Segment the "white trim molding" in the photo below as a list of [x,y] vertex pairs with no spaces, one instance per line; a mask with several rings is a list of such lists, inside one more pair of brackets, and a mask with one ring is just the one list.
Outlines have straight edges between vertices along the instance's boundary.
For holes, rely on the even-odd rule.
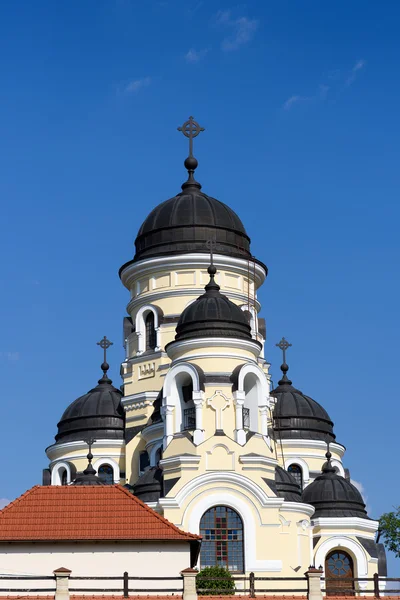
[[188,521],[183,524],[184,529],[197,534],[199,533],[201,518],[206,511],[214,506],[223,505],[231,508],[239,514],[243,522],[244,528],[244,548],[245,554],[244,559],[246,571],[261,572],[280,572],[282,569],[282,560],[259,560],[256,556],[256,525],[253,515],[245,501],[238,497],[228,492],[222,494],[209,494],[207,491],[200,499],[197,497],[192,500],[188,508],[195,502],[195,505],[192,510]]
[[161,349],[159,319],[159,313],[157,307],[151,304],[145,304],[139,308],[135,318],[135,331],[137,338],[137,355],[141,355],[146,349],[146,318],[148,313],[152,312],[154,316],[154,327],[156,334],[156,345],[153,352],[157,352]]
[[160,391],[145,391],[134,394],[129,395],[122,397],[121,402],[125,412],[134,411],[145,408],[149,406],[154,402],[158,395]]
[[285,459],[284,467],[287,472],[289,466],[293,464],[295,464],[302,468],[302,472],[303,486],[304,488],[309,482],[310,478],[310,474],[308,465],[306,461],[301,458],[297,456],[289,458]]
[[[378,529],[379,525],[379,522],[374,520],[357,517],[320,517],[313,520],[314,526],[327,530],[334,529],[341,529],[345,530],[348,529],[355,530],[362,532],[369,533],[369,537],[373,537]],[[324,532],[319,532],[318,535],[324,535]],[[330,531],[327,535],[331,535]]]
[[363,577],[368,575],[368,560],[364,549],[360,543],[349,537],[341,535],[332,535],[330,538],[322,542],[316,549],[314,564],[323,568],[325,575],[325,558],[329,552],[337,548],[348,552],[351,554],[355,564],[355,577]]
[[[80,440],[76,441],[72,441],[58,444],[54,444],[46,448],[46,454],[49,459],[54,462],[58,459],[65,458],[63,459],[69,458],[72,460],[87,456],[88,446],[86,442]],[[114,439],[98,439],[92,447],[92,453],[95,454],[97,449],[105,448],[124,448],[125,444],[125,440],[122,439],[118,440]],[[78,451],[83,451],[83,455],[74,455],[72,453]]]
[[[176,256],[168,256],[151,258],[129,263],[124,267],[120,274],[121,280],[125,287],[130,290],[136,280],[144,275],[150,275],[156,271],[172,272],[180,268],[185,269],[189,266],[191,270],[202,269],[207,270],[209,265],[210,257],[208,253],[189,253]],[[248,276],[248,260],[219,254],[214,254],[213,259],[218,271],[225,270],[235,272],[246,277]],[[255,264],[255,280],[257,289],[262,285],[266,278],[266,271],[257,261]],[[252,266],[251,278],[254,278],[254,271]]]
[[[200,349],[218,347],[227,348],[226,356],[224,353],[222,356],[232,357],[232,355],[237,356],[231,351],[242,350],[250,352],[255,356],[254,363],[257,364],[256,359],[260,353],[260,344],[254,340],[237,338],[226,338],[222,337],[218,338],[207,337],[205,338],[198,338],[178,341],[174,341],[168,344],[167,353],[173,364],[177,364],[179,360],[186,360],[189,358],[181,359],[176,359],[177,356],[183,352],[187,352]],[[205,357],[216,356],[211,352],[196,354],[196,357]],[[249,356],[244,359],[250,361]]]
[[54,464],[51,470],[51,485],[62,485],[62,479],[60,473],[61,468],[66,470],[67,476],[67,484],[70,484],[72,479],[71,474],[71,466],[68,462],[62,461]]
[[[282,439],[282,446],[285,448],[296,448],[315,449],[321,451],[321,456],[325,457],[327,446],[325,441],[319,440],[295,439]],[[331,452],[339,455],[340,458],[342,458],[346,450],[344,446],[336,442],[331,442],[329,446]],[[310,454],[310,456],[316,457],[316,454]],[[306,454],[302,454],[303,456]]]
[[107,464],[113,468],[113,477],[115,485],[120,483],[120,468],[118,463],[114,460],[108,456],[103,456],[99,458],[93,463],[93,468],[98,472],[99,468],[103,465]]

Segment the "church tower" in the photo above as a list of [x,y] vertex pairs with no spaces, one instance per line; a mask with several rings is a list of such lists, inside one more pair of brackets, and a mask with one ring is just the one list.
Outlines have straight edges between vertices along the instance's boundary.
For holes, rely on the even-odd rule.
[[[84,468],[88,437],[92,443],[93,465],[104,483],[120,483],[179,528],[203,535],[199,567],[220,564],[235,573],[253,573],[264,576],[292,577],[305,572],[310,564],[321,564],[335,576],[366,578],[377,572],[379,558],[382,554],[374,538],[378,523],[368,518],[362,497],[351,483],[342,462],[345,449],[336,439],[331,418],[320,404],[294,387],[289,378],[286,354],[291,344],[284,338],[276,345],[283,351],[282,376],[277,387],[271,390],[270,366],[264,355],[266,330],[256,293],[267,277],[267,267],[251,254],[249,237],[239,217],[227,205],[204,193],[194,174],[199,164],[193,154],[193,140],[203,129],[191,117],[180,129],[189,141],[189,155],[184,164],[189,174],[180,193],[154,208],[138,230],[135,257],[120,268],[120,277],[130,296],[123,324],[125,355],[121,368],[123,393],[114,387],[107,375],[108,366],[105,354],[99,385],[70,405],[60,421],[55,443],[46,450],[51,463],[48,478],[56,485],[68,483]],[[105,337],[100,344],[105,353],[110,343]]]

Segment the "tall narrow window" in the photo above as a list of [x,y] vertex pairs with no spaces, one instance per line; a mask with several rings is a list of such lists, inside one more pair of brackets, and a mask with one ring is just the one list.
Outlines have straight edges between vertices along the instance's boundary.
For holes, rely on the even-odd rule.
[[146,343],[145,347],[146,351],[154,350],[156,346],[156,335],[155,326],[154,313],[150,311],[147,315],[145,319],[145,327]]
[[205,512],[200,521],[200,534],[203,538],[200,557],[201,568],[215,566],[221,566],[234,573],[244,573],[244,544],[243,523],[241,518],[237,512],[232,509],[225,506],[216,506]]
[[354,571],[352,559],[350,555],[343,551],[334,550],[327,555],[325,563],[326,585],[326,592],[327,596],[345,596],[354,595]]
[[292,475],[300,487],[300,489],[303,489],[303,477],[302,470],[300,466],[296,464],[292,464],[287,468],[288,472]]
[[160,446],[157,450],[155,454],[155,465],[158,466],[159,462],[162,458],[162,446]]
[[146,469],[146,468],[150,466],[150,460],[149,455],[147,451],[141,451],[139,457],[139,475],[143,474]]
[[61,477],[61,485],[66,486],[68,483],[68,476],[67,471],[65,468],[62,472]]
[[99,467],[98,471],[98,475],[101,480],[104,484],[111,485],[114,483],[114,472],[112,466],[111,466],[107,464],[104,464]]

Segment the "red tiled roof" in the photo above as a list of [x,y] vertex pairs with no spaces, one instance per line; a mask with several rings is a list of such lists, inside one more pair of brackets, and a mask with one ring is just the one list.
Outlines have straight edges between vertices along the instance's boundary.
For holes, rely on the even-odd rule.
[[7,541],[118,540],[147,540],[151,541],[174,540],[200,540],[200,536],[184,532],[165,519],[120,485],[110,486],[35,486],[0,511],[0,541]]

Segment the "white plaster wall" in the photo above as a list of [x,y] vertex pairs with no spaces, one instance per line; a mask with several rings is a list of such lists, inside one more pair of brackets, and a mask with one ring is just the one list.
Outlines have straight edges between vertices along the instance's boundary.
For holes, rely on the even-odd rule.
[[[71,576],[122,576],[126,570],[130,577],[179,577],[180,571],[190,566],[190,543],[159,542],[155,543],[139,542],[108,543],[64,543],[0,544],[0,575],[52,575],[57,568],[64,567],[72,571]],[[71,580],[70,587],[83,588],[100,588],[111,587],[116,589],[115,594],[122,592],[122,578],[121,581]],[[146,588],[158,590],[165,588],[182,588],[182,581],[130,581],[129,585],[133,588]],[[33,587],[37,588],[54,587],[53,581],[7,581],[7,585],[1,586],[10,588]],[[1,591],[0,595],[8,595]]]

